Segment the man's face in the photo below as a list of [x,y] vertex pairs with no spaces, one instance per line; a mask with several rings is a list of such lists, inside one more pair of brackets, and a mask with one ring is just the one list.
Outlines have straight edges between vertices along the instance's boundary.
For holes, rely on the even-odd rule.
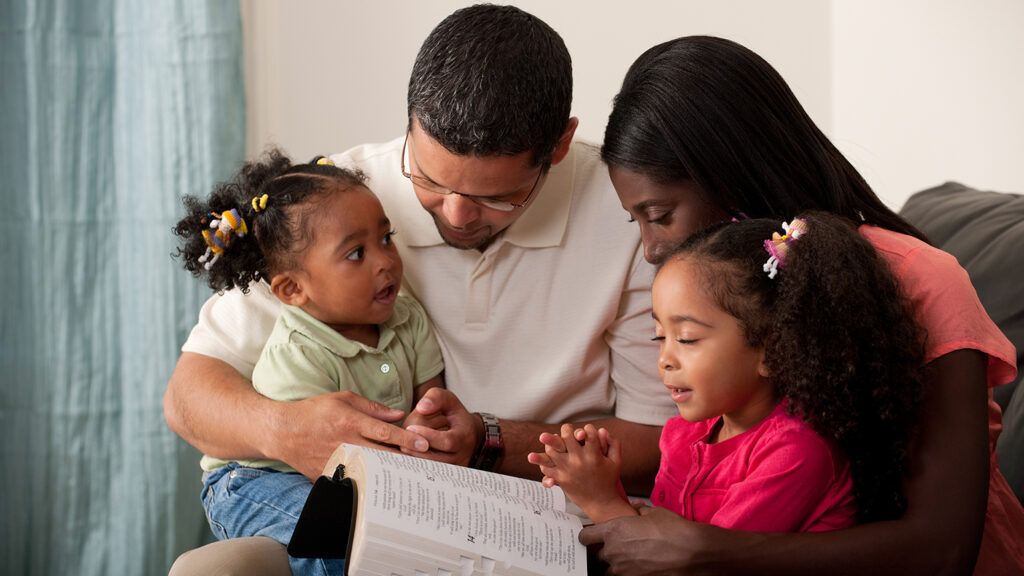
[[[454,248],[484,250],[504,230],[519,218],[541,191],[545,177],[541,167],[531,165],[532,153],[528,151],[514,156],[465,156],[454,154],[424,132],[414,119],[408,138],[406,168],[414,177],[413,188],[422,206],[430,213],[443,240]],[[482,205],[473,198],[486,199],[525,205],[506,212]],[[430,191],[415,182],[423,178],[432,185],[458,193],[444,194]]]

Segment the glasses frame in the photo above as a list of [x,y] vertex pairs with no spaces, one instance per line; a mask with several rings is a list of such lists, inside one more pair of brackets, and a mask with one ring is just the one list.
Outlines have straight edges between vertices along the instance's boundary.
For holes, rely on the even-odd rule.
[[453,195],[464,197],[485,208],[503,212],[511,212],[517,209],[525,207],[533,196],[545,171],[544,167],[541,167],[530,191],[524,199],[518,202],[508,202],[489,199],[462,193],[442,186],[422,176],[416,175],[407,170],[405,160],[407,150],[411,156],[412,152],[408,147],[409,133],[407,132],[403,146],[400,162],[402,175],[420,188],[428,192],[444,196]]

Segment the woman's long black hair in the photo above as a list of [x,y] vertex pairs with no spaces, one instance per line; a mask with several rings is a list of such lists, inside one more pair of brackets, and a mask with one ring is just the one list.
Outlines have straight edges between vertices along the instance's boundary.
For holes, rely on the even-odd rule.
[[715,225],[696,234],[670,253],[663,266],[683,257],[697,266],[697,279],[707,295],[742,324],[749,345],[765,348],[765,361],[778,397],[787,401],[789,410],[809,423],[819,434],[836,442],[850,460],[860,522],[898,518],[907,508],[902,483],[922,392],[923,335],[887,264],[846,218],[815,211],[803,215],[809,230],[793,243],[775,279],[762,269],[769,256],[763,244],[775,232],[782,232],[781,222],[767,218]]
[[693,181],[705,192],[708,201],[728,213],[741,212],[748,216],[785,219],[807,210],[825,211],[927,240],[925,235],[884,205],[857,171],[816,126],[777,71],[760,56],[735,42],[715,37],[693,36],[675,39],[650,48],[632,64],[616,97],[606,129],[601,158],[610,166],[628,169],[662,183]]

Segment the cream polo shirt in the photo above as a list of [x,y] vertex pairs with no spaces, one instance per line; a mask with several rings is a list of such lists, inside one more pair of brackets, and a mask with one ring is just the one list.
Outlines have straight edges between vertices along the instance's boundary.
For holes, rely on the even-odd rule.
[[[284,305],[252,374],[253,387],[264,396],[280,401],[295,401],[330,392],[349,391],[393,408],[407,411],[412,407],[413,389],[440,374],[444,367],[441,354],[426,314],[419,304],[407,296],[398,296],[391,318],[380,325],[377,347],[372,347],[347,338],[299,308]],[[269,460],[239,462],[247,467],[267,467],[289,472],[295,470],[281,462]],[[205,455],[201,461],[202,469],[211,471],[228,463]]]
[[[431,317],[444,359],[446,384],[470,411],[491,412],[504,419],[555,422],[592,419],[612,415],[635,422],[660,426],[677,412],[658,377],[650,294],[653,268],[644,261],[637,227],[627,221],[595,146],[575,141],[565,159],[553,167],[533,202],[484,252],[455,249],[444,244],[429,214],[420,205],[409,182],[400,173],[401,137],[386,144],[360,146],[332,158],[340,165],[350,165],[363,169],[397,231],[394,239],[405,264],[404,290],[420,301]],[[223,359],[248,377],[279,312],[280,303],[261,285],[246,295],[237,290],[209,298],[183,350]]]

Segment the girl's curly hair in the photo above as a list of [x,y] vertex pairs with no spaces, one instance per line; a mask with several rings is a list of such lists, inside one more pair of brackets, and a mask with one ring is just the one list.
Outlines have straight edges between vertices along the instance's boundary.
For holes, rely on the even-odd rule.
[[808,222],[808,231],[791,245],[782,268],[773,280],[762,270],[768,256],[763,242],[781,228],[781,222],[768,219],[746,220],[712,227],[693,236],[674,250],[666,262],[686,258],[695,264],[705,291],[720,307],[741,322],[749,345],[765,347],[765,360],[778,396],[788,401],[788,410],[806,421],[820,434],[837,442],[850,461],[860,522],[898,518],[907,509],[901,483],[908,468],[908,448],[915,425],[922,388],[924,336],[887,265],[848,219],[813,211],[800,217]]
[[[294,268],[297,257],[313,240],[313,217],[324,217],[316,211],[319,202],[329,193],[364,185],[365,177],[362,172],[319,163],[320,155],[306,164],[294,165],[279,149],[271,148],[260,159],[245,163],[232,180],[219,184],[205,201],[189,195],[183,199],[186,215],[173,229],[181,242],[174,256],[182,259],[187,270],[197,277],[205,277],[209,286],[218,292],[237,287],[246,293],[251,282],[270,279],[274,273]],[[223,256],[208,270],[200,260],[208,250],[202,232],[209,228],[213,213],[237,209],[251,231],[243,237],[233,237]],[[267,207],[257,212],[252,205],[252,198],[268,195]]]

